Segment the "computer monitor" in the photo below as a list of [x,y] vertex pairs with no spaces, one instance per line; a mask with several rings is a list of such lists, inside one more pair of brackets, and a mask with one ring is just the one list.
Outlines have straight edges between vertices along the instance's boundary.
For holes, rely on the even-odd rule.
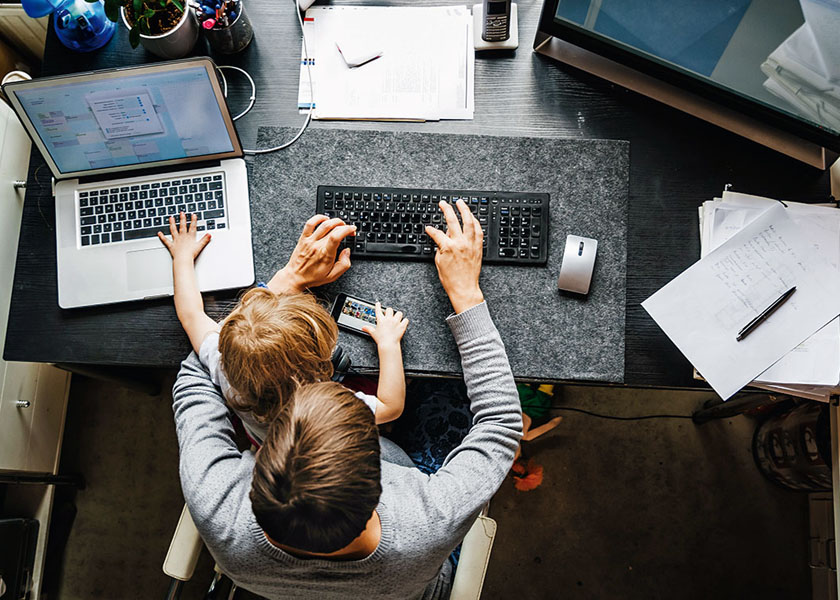
[[735,0],[545,0],[533,49],[547,55],[654,98],[817,167],[827,169],[840,152],[840,34],[840,11],[837,4],[816,0]]

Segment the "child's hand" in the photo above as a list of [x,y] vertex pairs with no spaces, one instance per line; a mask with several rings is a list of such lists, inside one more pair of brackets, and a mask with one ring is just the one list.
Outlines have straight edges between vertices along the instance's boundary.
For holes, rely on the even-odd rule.
[[195,214],[191,215],[190,223],[187,227],[186,217],[185,212],[180,212],[180,227],[176,228],[174,215],[169,217],[169,223],[172,240],[168,239],[162,232],[158,232],[158,237],[170,252],[174,261],[181,259],[186,259],[194,261],[211,240],[211,235],[208,233],[197,240],[196,236],[197,218]]
[[401,310],[396,313],[390,307],[383,311],[380,302],[377,301],[375,305],[375,312],[377,320],[377,324],[375,328],[371,326],[364,326],[362,330],[369,334],[374,340],[380,348],[384,346],[398,346],[404,334],[409,323],[408,319],[404,319]]

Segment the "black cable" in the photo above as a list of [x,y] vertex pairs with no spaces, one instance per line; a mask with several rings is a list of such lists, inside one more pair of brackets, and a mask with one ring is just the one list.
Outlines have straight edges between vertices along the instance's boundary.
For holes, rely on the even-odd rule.
[[681,415],[661,414],[634,416],[620,416],[608,415],[597,413],[583,409],[571,407],[559,406],[553,406],[548,409],[550,411],[567,411],[581,413],[598,418],[623,421],[630,421],[654,419],[664,418],[681,419],[692,419],[692,415]]

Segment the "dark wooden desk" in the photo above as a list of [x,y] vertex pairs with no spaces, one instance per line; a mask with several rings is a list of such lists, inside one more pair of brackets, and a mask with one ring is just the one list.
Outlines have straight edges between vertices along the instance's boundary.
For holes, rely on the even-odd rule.
[[[312,126],[519,135],[549,134],[569,137],[623,139],[631,141],[631,162],[628,241],[625,383],[632,386],[695,387],[690,365],[640,306],[640,302],[694,262],[699,255],[697,206],[719,194],[727,182],[736,190],[786,199],[806,200],[826,197],[830,191],[828,175],[648,99],[531,52],[541,5],[533,0],[519,1],[520,48],[514,53],[476,55],[474,121],[415,124],[316,123]],[[190,349],[169,300],[65,311],[57,306],[53,200],[49,192],[50,173],[36,150],[31,163],[4,357],[13,360],[131,366],[175,366]],[[237,124],[244,143],[251,148],[259,125],[296,125],[302,121],[296,110],[300,35],[292,1],[250,3],[247,8],[255,29],[255,41],[238,57],[215,57],[218,63],[241,66],[253,76],[258,87],[256,107]],[[123,28],[103,50],[83,56],[64,50],[50,29],[42,75],[47,75],[143,63],[155,59],[141,49],[131,50]],[[231,110],[236,112],[249,91],[232,76]],[[209,313],[218,315],[232,295],[205,298]],[[394,5],[443,4],[445,0],[393,0]]]

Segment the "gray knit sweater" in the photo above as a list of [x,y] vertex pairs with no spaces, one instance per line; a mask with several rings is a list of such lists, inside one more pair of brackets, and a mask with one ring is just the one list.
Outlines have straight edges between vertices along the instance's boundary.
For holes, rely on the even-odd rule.
[[465,535],[482,506],[489,501],[509,471],[521,433],[521,412],[517,392],[502,341],[491,319],[485,302],[447,320],[459,349],[474,422],[463,442],[447,456],[442,468],[430,477],[417,470],[399,449],[383,440],[382,494],[376,510],[381,522],[381,540],[374,553],[362,560],[340,561],[296,558],[270,544],[254,519],[249,498],[254,460],[252,452],[239,452],[233,440],[233,430],[225,402],[194,353],[184,361],[173,390],[175,419],[180,449],[180,475],[185,500],[200,534],[219,567],[241,587],[270,599],[427,599],[448,597],[451,580],[447,557]]

